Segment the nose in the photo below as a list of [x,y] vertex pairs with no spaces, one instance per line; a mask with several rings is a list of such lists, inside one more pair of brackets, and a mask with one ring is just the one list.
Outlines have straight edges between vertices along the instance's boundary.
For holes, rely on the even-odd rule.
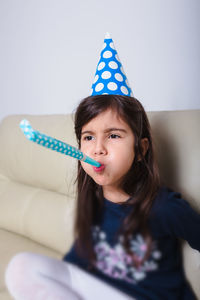
[[100,141],[96,141],[94,148],[94,155],[98,156],[99,155],[105,155],[107,154],[107,150],[103,142],[99,140]]

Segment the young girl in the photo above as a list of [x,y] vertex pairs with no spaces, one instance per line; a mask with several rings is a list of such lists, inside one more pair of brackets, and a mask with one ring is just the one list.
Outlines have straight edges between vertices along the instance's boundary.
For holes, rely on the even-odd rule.
[[145,112],[139,101],[132,97],[116,95],[99,95],[88,97],[81,102],[75,114],[75,130],[80,149],[87,155],[101,163],[99,169],[83,162],[79,162],[77,179],[78,189],[78,201],[75,228],[76,237],[74,245],[61,261],[34,254],[26,253],[19,254],[12,259],[7,269],[6,276],[7,286],[12,296],[18,300],[48,300],[76,299],[91,300],[109,299],[122,300],[128,299],[147,300],[191,300],[195,298],[184,276],[179,245],[179,238],[186,240],[192,248],[200,250],[200,217],[179,194],[160,186],[158,170],[155,162],[151,132],[148,120]]

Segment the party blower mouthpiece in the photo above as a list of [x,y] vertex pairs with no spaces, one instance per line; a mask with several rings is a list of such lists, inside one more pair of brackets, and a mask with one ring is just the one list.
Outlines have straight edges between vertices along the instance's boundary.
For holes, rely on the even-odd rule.
[[24,119],[20,123],[20,127],[24,134],[25,134],[26,138],[42,146],[58,152],[64,154],[82,161],[96,167],[100,167],[101,165],[100,163],[94,160],[86,155],[75,147],[49,136],[48,136],[33,129],[30,124],[29,121]]

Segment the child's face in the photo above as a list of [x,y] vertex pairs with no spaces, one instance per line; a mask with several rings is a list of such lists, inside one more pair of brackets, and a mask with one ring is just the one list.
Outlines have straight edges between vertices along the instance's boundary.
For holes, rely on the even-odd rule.
[[97,168],[83,162],[81,164],[86,173],[93,178],[95,182],[103,187],[104,195],[107,188],[112,190],[114,189],[118,190],[121,182],[124,176],[129,170],[133,162],[135,156],[134,149],[134,136],[132,131],[128,124],[123,121],[114,110],[109,109],[103,112],[83,126],[81,140],[81,151],[102,164],[101,168]]

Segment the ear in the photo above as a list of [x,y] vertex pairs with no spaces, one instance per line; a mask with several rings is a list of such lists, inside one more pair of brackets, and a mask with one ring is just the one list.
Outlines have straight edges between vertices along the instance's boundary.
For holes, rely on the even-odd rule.
[[141,141],[142,155],[142,157],[140,156],[139,155],[138,161],[140,161],[146,154],[149,147],[149,143],[148,138],[143,138]]

